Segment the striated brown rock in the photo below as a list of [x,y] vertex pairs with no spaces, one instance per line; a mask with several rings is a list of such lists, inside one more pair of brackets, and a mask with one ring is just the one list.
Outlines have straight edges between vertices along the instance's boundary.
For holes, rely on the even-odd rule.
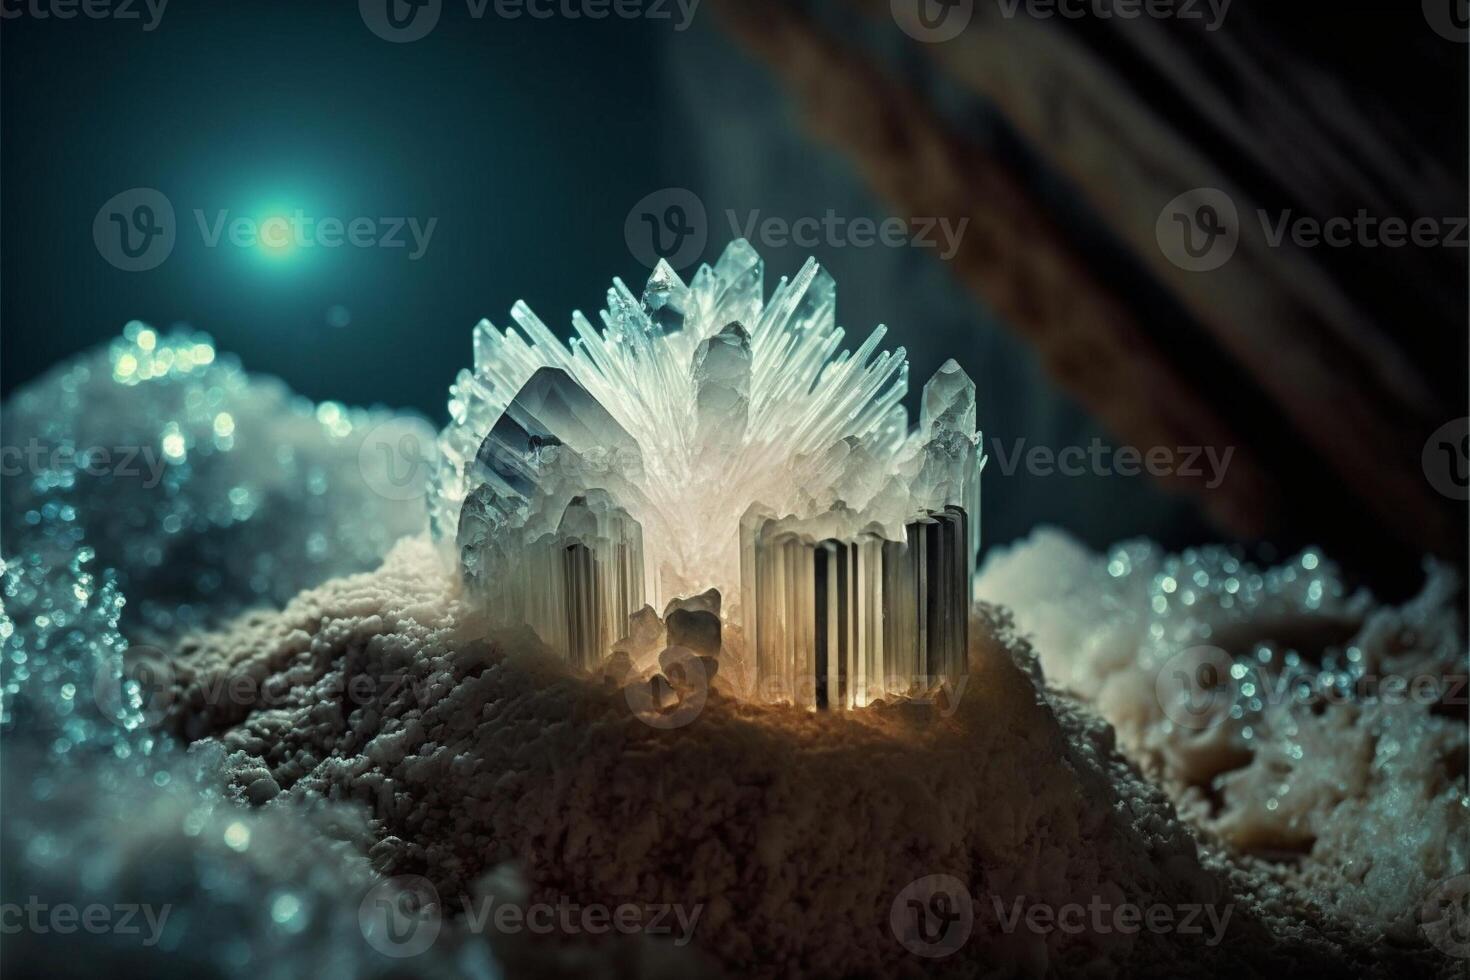
[[[1166,475],[1166,486],[1195,497],[1216,523],[1237,536],[1326,545],[1361,572],[1398,587],[1412,580],[1424,551],[1464,561],[1465,509],[1433,489],[1420,456],[1432,432],[1465,413],[1465,266],[1445,248],[1311,248],[1269,243],[1257,213],[1315,218],[1463,215],[1467,204],[1461,150],[1445,151],[1438,121],[1407,131],[1420,105],[1393,105],[1361,60],[1315,63],[1289,41],[1289,14],[1237,5],[1219,32],[1182,19],[1039,18],[978,2],[965,32],[939,45],[908,42],[880,0],[823,0],[796,6],[772,0],[723,0],[721,21],[788,88],[811,133],[845,153],[877,194],[899,214],[970,222],[951,264],[956,276],[1035,348],[1049,372],[1118,438],[1136,446],[1234,446],[1233,464],[1218,489]],[[1224,266],[1204,273],[1182,269],[1167,258],[1155,227],[1169,202],[1197,188],[1223,188],[1242,219],[1239,248]],[[1408,7],[1379,33],[1424,49],[1425,85],[1456,87],[1464,75],[1452,51]]]

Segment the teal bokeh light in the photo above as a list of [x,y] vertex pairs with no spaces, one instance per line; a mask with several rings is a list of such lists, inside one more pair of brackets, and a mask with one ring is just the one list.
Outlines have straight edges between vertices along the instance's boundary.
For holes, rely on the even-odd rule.
[[321,200],[309,194],[297,192],[288,194],[273,194],[240,215],[248,221],[252,232],[246,237],[249,243],[240,248],[248,264],[275,277],[284,274],[299,275],[320,261],[319,253],[326,252],[329,256],[334,250],[323,246],[317,239],[317,227],[322,217],[330,215],[330,209],[323,211],[314,206]]

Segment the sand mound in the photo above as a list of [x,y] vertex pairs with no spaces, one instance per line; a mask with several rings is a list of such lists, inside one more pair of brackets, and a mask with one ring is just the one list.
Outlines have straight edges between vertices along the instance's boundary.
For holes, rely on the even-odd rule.
[[[422,875],[438,890],[452,929],[466,925],[455,899],[502,888],[512,867],[533,901],[697,908],[692,945],[732,972],[764,975],[973,974],[980,970],[1138,972],[1213,975],[1228,967],[1263,973],[1308,960],[1331,972],[1374,967],[1351,922],[1308,911],[1318,898],[1283,875],[1229,861],[1218,847],[1203,847],[1161,790],[1144,780],[1115,748],[1113,729],[1068,695],[1046,690],[1036,659],[1001,610],[977,606],[970,680],[954,705],[891,705],[844,716],[741,703],[715,689],[687,725],[657,728],[632,711],[624,690],[568,672],[525,635],[491,635],[463,604],[426,540],[401,542],[377,572],[340,579],[300,595],[279,613],[255,614],[218,633],[190,638],[178,653],[170,722],[189,738],[224,745],[229,780],[241,799],[270,809],[325,799],[361,803],[369,817],[372,866],[384,876]],[[939,874],[959,881],[972,928],[951,956],[925,958],[926,937],[893,926],[914,898],[937,915],[954,907],[931,902]],[[1170,908],[1169,927],[1119,928],[1114,909]],[[1085,907],[1089,928],[1045,920],[1071,905]],[[1425,952],[1420,965],[1445,968],[1437,953]]]

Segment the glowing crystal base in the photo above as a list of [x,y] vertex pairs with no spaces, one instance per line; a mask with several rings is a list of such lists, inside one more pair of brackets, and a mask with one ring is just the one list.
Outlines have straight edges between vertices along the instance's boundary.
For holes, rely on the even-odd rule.
[[[715,589],[717,620],[740,628],[725,631],[718,658],[755,666],[754,696],[821,707],[859,707],[880,697],[928,691],[965,673],[970,582],[979,541],[979,479],[984,463],[975,426],[975,387],[955,362],[947,362],[923,390],[919,427],[911,433],[903,404],[908,370],[903,351],[878,353],[882,326],[855,352],[839,351],[844,332],[835,325],[835,284],[813,261],[764,301],[762,260],[741,240],[687,284],[661,263],[639,301],[616,279],[598,332],[578,313],[570,351],[521,303],[512,312],[531,341],[483,322],[475,331],[476,371],[462,373],[451,393],[451,423],[440,437],[441,462],[430,496],[432,526],[493,620],[529,626],[573,664],[593,668],[622,641],[686,597]],[[631,666],[644,673],[658,669],[652,650]]]
[[908,523],[904,541],[887,540],[872,532],[849,539],[817,539],[788,523],[754,513],[742,525],[746,538],[742,588],[746,600],[744,630],[756,653],[758,698],[765,701],[786,701],[817,708],[854,708],[891,696],[924,696],[956,683],[967,672],[969,591],[973,564],[968,552],[968,519],[962,508],[951,507]]

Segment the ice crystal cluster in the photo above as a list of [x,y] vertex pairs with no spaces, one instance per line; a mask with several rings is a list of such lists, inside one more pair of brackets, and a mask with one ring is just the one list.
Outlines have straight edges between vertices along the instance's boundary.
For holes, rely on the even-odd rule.
[[1465,642],[1458,616],[1461,577],[1450,567],[1430,562],[1421,594],[1401,606],[1381,605],[1368,592],[1349,590],[1338,567],[1314,548],[1275,568],[1257,568],[1228,547],[1210,546],[1171,555],[1150,541],[1129,542],[1097,555],[1057,530],[1042,529],[1022,543],[991,550],[977,578],[977,593],[1012,610],[1019,628],[1031,636],[1048,680],[1088,700],[1115,728],[1123,750],[1172,788],[1186,812],[1232,848],[1269,856],[1309,854],[1308,870],[1320,882],[1332,876],[1352,887],[1328,887],[1323,901],[1348,917],[1386,922],[1402,942],[1418,929],[1419,902],[1443,877],[1462,873],[1470,858],[1470,794],[1466,794]]
[[373,449],[402,437],[432,439],[427,421],[328,402],[314,403],[291,392],[279,379],[249,374],[231,354],[218,352],[209,335],[186,329],[162,331],[134,321],[113,341],[77,357],[18,390],[0,418],[5,457],[3,530],[12,557],[20,540],[57,553],[61,565],[89,549],[133,599],[125,617],[154,637],[205,626],[258,603],[278,604],[330,577],[371,568],[394,540],[423,528],[422,465],[400,486],[394,484],[389,462]]
[[908,368],[903,349],[881,352],[882,326],[854,351],[842,349],[844,331],[835,323],[835,283],[813,260],[766,297],[762,259],[746,241],[735,241],[714,266],[703,265],[688,284],[661,262],[639,298],[615,278],[599,328],[574,312],[574,337],[567,346],[522,302],[510,314],[521,332],[482,322],[474,332],[474,370],[462,372],[451,391],[451,423],[440,436],[440,468],[430,492],[431,526],[494,620],[527,624],[572,662],[591,668],[634,629],[644,605],[669,610],[682,598],[716,590],[699,611],[728,625],[721,652],[753,663],[762,697],[823,706],[857,706],[877,697],[941,683],[964,671],[970,583],[978,541],[980,455],[973,383],[952,360],[924,388],[918,428],[911,431],[905,406]]
[[[972,936],[946,963],[971,973],[1018,960],[1052,974],[1285,975],[1304,962],[1328,975],[1463,977],[1466,817],[1465,645],[1458,578],[1434,567],[1420,596],[1397,608],[1350,590],[1327,557],[1310,551],[1277,569],[1257,569],[1222,548],[1172,555],[1143,542],[1096,554],[1050,531],[993,554],[978,583],[971,652],[987,683],[970,685],[945,724],[920,737],[902,705],[866,713],[863,725],[811,726],[798,715],[711,698],[681,739],[651,739],[619,693],[554,670],[516,633],[483,643],[470,607],[421,535],[422,507],[382,464],[380,424],[396,437],[405,420],[296,397],[191,333],[159,333],[140,326],[20,388],[0,412],[9,468],[0,478],[0,737],[6,764],[0,768],[0,891],[18,906],[113,910],[116,930],[19,928],[3,948],[24,973],[227,977],[623,975],[887,975],[919,962],[888,925],[890,902],[923,870],[955,867],[981,899],[1058,907],[1072,902],[1211,903],[1236,910],[1218,946],[1174,929],[1043,934],[976,914]],[[381,909],[389,877],[425,876],[450,910],[495,891],[496,905],[570,901],[614,907],[637,895],[704,904],[692,947],[617,934],[595,944],[471,927],[473,916],[443,915],[432,946],[408,960],[386,952],[367,910]],[[707,650],[714,595],[684,598],[665,618],[641,609],[624,650],[660,642]],[[1206,717],[1178,713],[1174,650],[1215,643],[1232,663]],[[140,633],[178,668],[159,712],[118,683]],[[591,492],[573,522],[600,518]],[[711,846],[711,827],[725,838],[760,847]],[[521,873],[535,890],[502,897]]]

